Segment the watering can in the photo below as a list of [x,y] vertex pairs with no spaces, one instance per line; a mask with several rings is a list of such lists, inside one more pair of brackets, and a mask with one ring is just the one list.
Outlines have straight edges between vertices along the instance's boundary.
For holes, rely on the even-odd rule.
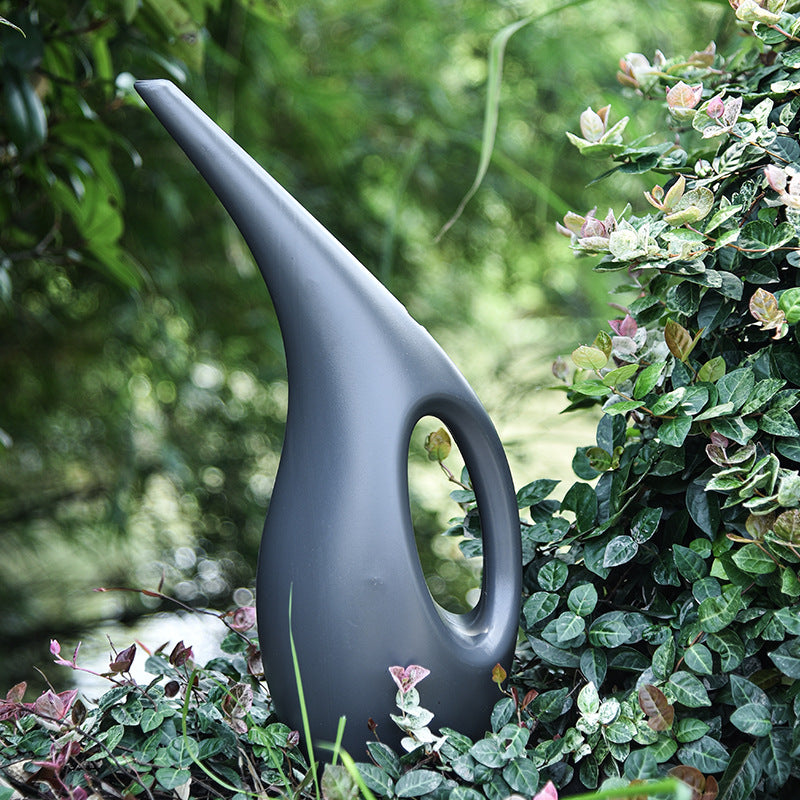
[[[239,228],[262,273],[275,308],[285,347],[289,391],[285,438],[260,547],[256,589],[258,632],[267,683],[279,718],[300,731],[304,723],[294,666],[299,667],[313,746],[335,739],[341,715],[346,717],[343,744],[355,757],[361,757],[372,728],[382,741],[396,747],[402,734],[391,721],[396,689],[387,668],[418,663],[431,673],[419,687],[422,705],[435,713],[433,727],[448,726],[473,737],[483,736],[494,703],[501,697],[491,673],[497,662],[508,669],[516,641],[521,587],[520,526],[510,470],[496,431],[470,386],[430,335],[364,266],[177,87],[163,79],[137,82],[136,90],[210,185]],[[477,499],[482,528],[484,563],[480,600],[470,612],[458,615],[441,608],[429,594],[416,547],[409,503],[407,464],[410,434],[422,416],[437,416],[452,432],[465,461]]]

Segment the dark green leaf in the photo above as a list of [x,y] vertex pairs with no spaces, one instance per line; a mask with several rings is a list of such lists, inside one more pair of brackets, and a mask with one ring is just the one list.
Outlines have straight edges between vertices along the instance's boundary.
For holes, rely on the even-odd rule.
[[679,743],[687,743],[695,741],[706,735],[709,731],[710,727],[705,721],[698,719],[689,717],[685,717],[678,720],[674,725],[673,729],[676,739]]
[[730,759],[727,749],[717,740],[709,736],[704,736],[699,739],[685,745],[678,751],[678,757],[683,764],[694,767],[704,773],[719,773],[725,769]]
[[752,736],[761,737],[768,735],[772,728],[772,724],[769,709],[762,704],[752,703],[748,703],[734,710],[730,717],[730,722],[741,731]]
[[513,790],[527,796],[534,796],[538,787],[539,779],[539,775],[538,771],[530,760],[526,758],[514,758],[503,770],[503,778]]
[[172,767],[161,767],[156,770],[155,775],[157,781],[161,787],[169,791],[185,784],[191,779],[191,772],[187,769],[180,769]]
[[548,591],[556,591],[564,585],[568,576],[568,567],[564,562],[557,559],[553,559],[544,565],[540,570],[538,576],[539,585],[544,589]]
[[637,379],[634,387],[633,396],[635,400],[641,400],[655,388],[666,365],[665,363],[651,365],[642,370]]
[[675,566],[680,574],[688,581],[692,583],[706,576],[708,572],[708,568],[705,561],[700,555],[690,548],[681,545],[675,544],[672,549]]
[[562,510],[574,511],[576,518],[576,524],[579,532],[587,531],[593,524],[596,518],[598,505],[597,496],[593,487],[585,483],[576,482],[570,488],[565,495],[561,505]]
[[768,655],[778,669],[790,678],[800,678],[800,636],[792,639],[785,641]]
[[546,592],[536,592],[528,598],[523,607],[523,612],[526,623],[529,627],[533,627],[539,622],[545,619],[557,609],[558,605],[559,599],[557,594]]
[[357,763],[356,765],[367,787],[380,795],[387,797],[392,797],[394,793],[394,782],[393,777],[388,774],[380,767],[372,764],[364,763]]
[[624,620],[624,612],[613,611],[605,614],[597,618],[590,627],[588,635],[590,643],[597,647],[614,648],[626,643],[630,637],[631,633]]
[[686,489],[686,506],[693,521],[706,535],[713,539],[719,526],[719,505],[716,495],[705,492],[703,483],[695,480]]
[[658,435],[661,442],[666,445],[676,447],[682,446],[691,429],[692,421],[692,417],[685,415],[681,415],[663,422],[658,430]]
[[742,606],[741,590],[737,589],[729,589],[720,596],[708,597],[698,605],[698,620],[703,630],[709,633],[715,633],[721,631],[732,623],[736,615]]
[[639,546],[630,536],[623,535],[612,538],[607,544],[603,561],[603,566],[607,568],[612,568],[628,562],[636,556]]
[[577,654],[558,648],[543,640],[529,635],[528,638],[534,653],[545,662],[554,666],[571,669],[578,668],[580,661]]
[[395,785],[395,795],[398,797],[419,797],[433,791],[441,784],[444,779],[440,773],[424,769],[415,769],[407,772],[399,778]]
[[744,644],[737,634],[732,631],[721,630],[717,633],[712,633],[707,637],[706,642],[709,647],[720,655],[721,661],[721,667],[724,672],[730,672],[738,667],[741,663],[744,657],[745,651]]
[[707,706],[711,705],[707,690],[701,681],[696,677],[690,673],[685,671],[679,671],[671,675],[668,682],[676,701],[687,707],[693,708]]
[[597,603],[598,597],[597,591],[593,584],[581,584],[572,589],[567,599],[567,605],[574,613],[582,617],[591,613],[594,609]]
[[587,648],[581,653],[580,660],[580,669],[586,679],[594,684],[598,689],[602,686],[607,670],[607,660],[605,652],[601,649],[597,648]]
[[752,745],[741,744],[734,752],[726,769],[719,782],[719,789],[718,800],[750,800],[761,776],[762,767]]
[[687,667],[695,673],[703,675],[711,675],[713,672],[713,660],[711,652],[704,644],[696,643],[687,649],[684,654],[684,661]]
[[550,495],[559,481],[550,479],[540,479],[528,484],[520,489],[516,494],[518,506],[521,509],[534,505],[543,500]]

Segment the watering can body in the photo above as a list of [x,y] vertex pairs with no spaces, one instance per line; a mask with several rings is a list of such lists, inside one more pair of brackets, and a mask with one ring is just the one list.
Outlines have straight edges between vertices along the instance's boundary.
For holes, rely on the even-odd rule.
[[[289,389],[285,439],[261,543],[256,588],[259,639],[267,682],[279,716],[293,728],[303,729],[295,663],[299,668],[313,743],[334,740],[341,715],[347,718],[343,745],[360,758],[373,720],[382,741],[397,745],[401,734],[387,716],[394,711],[395,688],[387,668],[417,663],[432,672],[419,688],[423,705],[435,713],[433,727],[449,726],[471,736],[482,736],[492,707],[500,696],[491,674],[496,662],[509,667],[516,639],[521,581],[519,519],[509,469],[497,434],[471,388],[434,340],[351,254],[173,84],[159,80],[136,83],[139,93],[205,178],[237,224],[261,269],[276,311],[285,346]],[[409,506],[407,464],[410,435],[417,421],[426,414],[440,418],[452,432],[465,460],[477,497],[483,531],[484,569],[480,600],[471,612],[456,616],[439,607],[430,596],[416,550]]]

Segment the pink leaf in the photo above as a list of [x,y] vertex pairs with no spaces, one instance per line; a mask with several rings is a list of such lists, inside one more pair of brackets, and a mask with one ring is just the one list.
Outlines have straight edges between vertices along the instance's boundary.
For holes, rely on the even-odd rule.
[[548,781],[546,785],[533,797],[533,800],[558,800],[558,794],[555,786],[552,781]]
[[401,692],[405,694],[409,691],[428,675],[430,674],[430,670],[418,665],[410,665],[407,667],[394,666],[389,668],[390,674]]
[[256,609],[251,606],[245,606],[237,609],[233,612],[232,617],[231,627],[238,632],[244,632],[254,627],[256,623]]

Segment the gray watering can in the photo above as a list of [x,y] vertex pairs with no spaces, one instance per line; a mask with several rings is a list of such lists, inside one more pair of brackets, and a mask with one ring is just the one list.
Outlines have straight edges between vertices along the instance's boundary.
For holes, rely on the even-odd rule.
[[[290,641],[291,625],[314,744],[334,740],[341,714],[347,719],[343,744],[357,759],[363,756],[371,718],[381,740],[396,747],[401,735],[390,719],[396,689],[387,668],[418,663],[432,672],[419,687],[422,705],[436,713],[431,727],[448,726],[474,737],[482,736],[499,693],[491,674],[496,663],[509,667],[517,635],[521,580],[519,517],[509,468],[496,431],[470,386],[429,334],[358,260],[172,83],[155,79],[136,83],[137,91],[208,182],[237,225],[258,263],[275,307],[285,346],[289,392],[285,439],[261,543],[256,586],[259,637],[266,678],[279,717],[292,727],[303,730]],[[441,419],[453,434],[465,460],[477,497],[483,532],[484,567],[480,600],[472,611],[458,616],[439,607],[428,591],[416,548],[409,505],[407,466],[409,440],[416,422],[427,414]]]

